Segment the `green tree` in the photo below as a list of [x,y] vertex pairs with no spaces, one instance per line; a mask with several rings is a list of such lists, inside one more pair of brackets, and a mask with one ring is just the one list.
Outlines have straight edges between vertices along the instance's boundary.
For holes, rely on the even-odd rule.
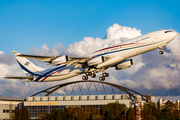
[[30,120],[30,115],[27,109],[27,107],[22,107],[24,108],[15,110],[15,114],[13,120]]
[[100,115],[100,111],[94,107],[90,106],[86,106],[82,109],[84,110],[87,117],[87,119],[90,119],[88,120],[95,119],[93,120],[98,119],[99,120],[100,119],[104,119],[101,117],[104,117]]
[[129,108],[127,112],[127,120],[136,120],[136,108],[135,107],[133,108]]
[[65,111],[66,119],[71,120],[86,120],[87,118],[87,116],[84,110],[79,107],[73,107],[69,106],[68,108],[65,108],[64,113]]
[[166,113],[161,114],[163,115],[157,117],[157,120],[175,120],[172,116]]
[[151,102],[149,103],[144,104],[142,111],[142,117],[143,119],[150,115],[157,117],[158,115],[158,109],[156,108],[155,103]]
[[55,110],[51,111],[51,114],[47,114],[47,115],[46,119],[47,118],[50,120],[62,120],[66,119],[64,112],[60,110],[54,109]]
[[142,120],[157,120],[156,117],[153,116],[153,115],[149,115],[147,116]]
[[116,119],[120,119],[122,116],[123,115],[125,114],[126,106],[123,104],[118,103],[120,102],[116,102],[114,103],[109,103],[106,105],[102,106],[101,110],[102,114],[103,116],[104,114],[105,119],[110,120]]

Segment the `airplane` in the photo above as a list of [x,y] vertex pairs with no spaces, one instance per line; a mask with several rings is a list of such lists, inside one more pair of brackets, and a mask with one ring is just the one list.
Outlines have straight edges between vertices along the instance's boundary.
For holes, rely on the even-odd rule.
[[[133,60],[131,59],[130,58],[146,52],[151,51],[158,48],[160,49],[159,54],[163,54],[162,48],[175,38],[177,36],[177,32],[176,32],[169,30],[161,30],[153,32],[128,40],[129,41],[127,41],[114,46],[109,47],[98,50],[90,54],[85,57],[69,57],[68,55],[58,56],[47,56],[31,55],[23,54],[13,51],[12,51],[16,57],[15,57],[20,66],[23,70],[24,71],[26,76],[12,76],[6,77],[4,78],[17,79],[22,79],[22,81],[45,82],[57,81],[67,79],[81,74],[85,74],[82,77],[83,80],[88,80],[89,75],[93,78],[95,78],[97,73],[102,72],[102,76],[99,77],[99,80],[104,81],[106,76],[107,77],[109,76],[109,73],[106,72],[108,68],[113,67],[117,70],[121,70],[126,69],[133,65]],[[43,62],[54,65],[54,68],[44,69],[37,66],[26,58],[40,60]]]

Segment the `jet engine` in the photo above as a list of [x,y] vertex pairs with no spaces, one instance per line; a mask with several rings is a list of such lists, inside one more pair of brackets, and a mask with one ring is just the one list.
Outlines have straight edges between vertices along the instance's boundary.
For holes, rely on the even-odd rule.
[[52,63],[53,65],[57,65],[66,63],[69,59],[67,55],[62,55],[64,56],[61,56],[53,60]]
[[91,66],[100,64],[104,62],[104,57],[103,56],[99,56],[99,57],[94,58],[89,61],[88,60],[88,65]]
[[132,59],[129,59],[125,60],[116,65],[115,64],[115,69],[118,70],[126,69],[133,65],[133,60]]

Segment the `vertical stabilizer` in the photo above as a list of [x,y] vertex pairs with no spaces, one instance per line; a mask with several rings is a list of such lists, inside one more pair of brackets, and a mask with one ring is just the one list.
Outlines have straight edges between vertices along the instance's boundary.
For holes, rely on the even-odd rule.
[[[27,59],[25,58],[19,57],[15,57],[21,68],[22,68],[26,75],[28,73],[32,75],[36,75],[40,75],[40,71],[43,71],[44,69],[37,66],[33,63]],[[39,71],[39,74],[38,73]]]

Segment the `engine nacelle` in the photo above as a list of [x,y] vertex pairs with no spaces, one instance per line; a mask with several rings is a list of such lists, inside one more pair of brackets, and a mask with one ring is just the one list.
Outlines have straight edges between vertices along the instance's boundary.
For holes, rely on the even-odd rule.
[[133,65],[133,60],[132,59],[128,59],[126,60],[125,60],[115,66],[115,69],[118,70],[126,69]]
[[54,65],[63,64],[67,62],[68,60],[68,56],[66,55],[59,57],[53,60],[52,63]]
[[103,56],[99,56],[99,57],[94,58],[89,61],[88,60],[88,65],[91,66],[100,64],[104,62],[104,57]]

